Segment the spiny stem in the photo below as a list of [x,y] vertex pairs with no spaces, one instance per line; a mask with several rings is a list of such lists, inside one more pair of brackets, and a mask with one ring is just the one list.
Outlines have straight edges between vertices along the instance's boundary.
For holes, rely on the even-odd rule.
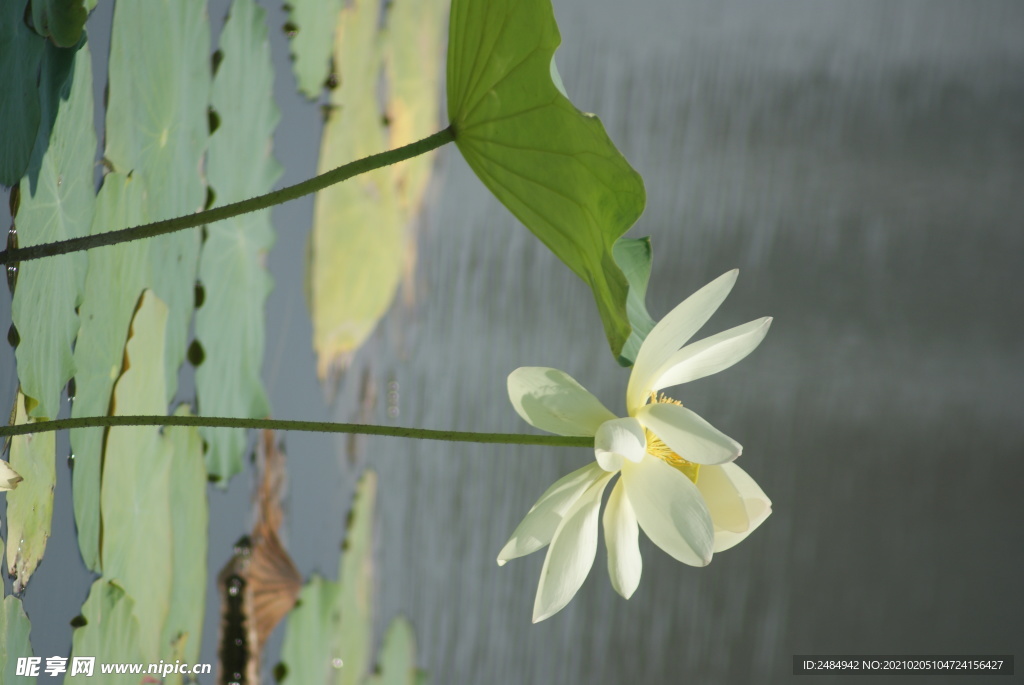
[[437,148],[455,139],[454,129],[450,126],[428,137],[396,149],[380,153],[352,162],[300,183],[257,197],[192,214],[125,229],[21,248],[0,251],[0,264],[10,264],[152,237],[216,222],[243,214],[264,209],[310,194],[363,173],[409,159]]
[[216,417],[139,415],[141,416],[112,416],[72,418],[5,426],[0,426],[0,438],[4,437],[82,428],[126,426],[176,426],[269,429],[280,431],[293,431],[377,435],[415,439],[464,442],[583,447],[593,446],[593,438],[499,433],[486,433],[436,430],[373,425],[287,420],[252,419]]

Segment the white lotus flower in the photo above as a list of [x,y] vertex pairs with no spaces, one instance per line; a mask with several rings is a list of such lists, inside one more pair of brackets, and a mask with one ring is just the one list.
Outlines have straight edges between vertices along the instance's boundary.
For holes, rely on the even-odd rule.
[[546,491],[524,518],[498,556],[498,565],[548,546],[534,605],[534,623],[551,616],[568,604],[588,575],[596,555],[598,514],[603,493],[616,474],[620,475],[602,515],[612,587],[628,600],[638,586],[642,565],[638,542],[639,529],[674,559],[693,566],[707,566],[714,553],[735,546],[763,522],[771,512],[771,502],[750,476],[730,462],[741,454],[741,446],[680,403],[657,393],[662,389],[716,373],[740,361],[762,342],[772,318],[759,319],[683,347],[713,314],[731,290],[739,273],[735,270],[721,276],[681,303],[652,329],[639,350],[626,391],[627,418],[618,418],[568,374],[551,368],[522,367],[508,376],[509,399],[521,417],[536,428],[566,436],[594,436],[596,461],[562,478]]
[[10,467],[9,462],[0,459],[0,491],[9,491],[15,489],[18,483],[24,480],[14,469]]

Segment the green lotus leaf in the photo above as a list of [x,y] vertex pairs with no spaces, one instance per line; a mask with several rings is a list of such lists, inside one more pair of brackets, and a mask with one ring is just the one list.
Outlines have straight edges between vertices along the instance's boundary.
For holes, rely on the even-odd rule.
[[[72,406],[72,417],[104,416],[108,414],[112,389],[122,370],[124,351],[132,318],[142,292],[151,281],[149,253],[151,241],[139,240],[89,251],[83,301],[79,311],[80,327],[74,353],[76,396]],[[101,454],[105,429],[101,428],[72,429],[70,436],[74,464],[72,484],[76,527],[81,555],[87,567],[99,573],[100,487]],[[140,175],[127,175],[115,172],[106,175],[97,198],[91,233],[96,234],[147,223],[145,182]]]
[[[0,583],[0,597],[2,601],[0,608],[0,683],[35,682],[35,678],[28,680],[23,676],[16,675],[17,658],[33,656],[30,638],[31,625],[22,605],[21,600],[13,596],[5,596],[4,586]],[[0,557],[4,556],[4,542],[0,537]]]
[[[17,662],[19,657],[30,657],[34,655],[31,647],[30,638],[31,623],[24,610],[21,600],[13,596],[8,596],[3,598],[0,608],[0,683],[34,683],[37,679],[17,675]],[[4,545],[0,543],[0,553]],[[0,589],[0,595],[4,590]]]
[[[164,625],[161,645],[163,661],[171,663],[176,659],[191,663],[199,662],[207,581],[207,558],[209,518],[207,495],[207,475],[204,461],[202,439],[197,429],[189,427],[167,428],[162,439],[169,444],[173,459],[170,469],[170,491],[172,544],[170,554],[164,554],[164,560],[171,568],[170,608]],[[183,405],[174,413],[178,416],[191,416],[188,406]]]
[[474,172],[499,200],[592,289],[612,352],[617,357],[631,332],[626,306],[628,283],[612,256],[613,243],[639,218],[646,200],[642,179],[613,145],[599,119],[576,109],[552,79],[554,53],[561,40],[549,0],[454,0],[452,4],[447,64],[448,112],[460,151]]
[[[42,61],[40,66],[38,95],[41,115],[40,128],[37,135],[48,131],[52,141],[55,119],[62,107],[61,102],[69,99],[71,84],[78,53],[87,43],[84,32],[78,42],[69,47],[59,47],[50,41],[46,41]],[[34,190],[40,170],[38,165],[31,164],[27,171]],[[39,145],[47,145],[50,141],[38,136],[33,151],[41,153]],[[84,53],[81,58],[91,60],[91,55]],[[92,112],[84,112],[85,117],[92,118]],[[90,65],[89,78],[92,78]]]
[[337,685],[356,685],[370,669],[372,662],[374,592],[373,533],[378,480],[376,472],[367,470],[362,474],[356,489],[339,567],[340,655],[346,667],[338,673]]
[[[55,461],[55,433],[49,432],[12,437],[9,466],[23,478],[16,488],[7,492],[7,538],[18,543],[7,548],[7,565],[10,573],[14,578],[13,591],[18,594],[24,589],[43,556],[50,536],[53,507],[53,494],[56,480]],[[21,425],[32,421],[25,412],[26,398],[20,391],[16,398],[15,425]]]
[[71,677],[71,659],[68,663],[68,673],[64,682],[87,684],[104,681],[95,678],[100,673],[99,664],[126,663],[144,663],[149,656],[139,647],[140,627],[136,617],[136,608],[132,599],[117,583],[103,578],[95,581],[82,608],[81,615],[86,624],[75,629],[72,634],[72,659],[77,656],[95,658],[93,676],[81,674]]
[[[313,330],[313,344],[318,356],[318,376],[325,379],[332,370],[346,366],[352,353],[368,337],[392,301],[401,273],[403,234],[401,218],[389,168],[368,172],[316,194],[308,264],[309,293]],[[387,148],[386,132],[377,100],[382,61],[381,39],[379,30],[380,0],[357,0],[339,13],[335,37],[334,58],[342,84],[331,93],[329,110],[322,137],[318,173]]]
[[[76,54],[49,48],[43,65],[41,91],[56,89],[55,83],[63,83],[66,89],[61,97],[43,100],[42,119],[28,171],[20,186],[20,208],[15,220],[21,247],[87,235],[92,219],[95,198],[93,188],[93,169],[97,145],[93,125],[91,57],[86,46]],[[73,374],[73,342],[79,327],[79,320],[75,310],[81,301],[87,259],[82,252],[21,263],[12,304],[12,318],[21,338],[16,354],[23,391],[29,398],[29,416],[55,419],[60,411],[60,398],[64,387]],[[69,54],[74,60],[73,74],[68,84]],[[44,124],[53,120],[52,131]]]
[[297,80],[298,90],[309,99],[317,99],[329,76],[331,52],[337,15],[342,5],[341,0],[290,0],[289,23],[290,48],[293,72]]
[[[163,659],[166,663],[181,662],[186,662],[191,661],[193,664],[198,656],[198,649],[196,649],[196,657],[190,657],[189,646],[190,642],[188,634],[181,634],[170,644],[170,655]],[[162,679],[162,685],[182,685],[186,682],[184,674],[178,673],[172,673]],[[188,683],[197,682],[189,679]]]
[[[206,196],[202,173],[202,160],[208,138],[208,109],[210,85],[210,35],[204,0],[135,0],[115,4],[111,39],[105,157],[115,171],[141,176],[150,190],[145,211],[152,222],[202,210]],[[178,370],[184,358],[190,318],[193,310],[200,235],[198,227],[150,239],[151,286],[169,308],[166,368],[168,400],[175,394]]]
[[378,659],[377,671],[366,680],[367,685],[415,685],[428,683],[427,674],[416,667],[416,648],[414,631],[408,620],[400,615],[392,621],[384,636]]
[[650,276],[653,256],[650,239],[645,237],[640,239],[620,238],[613,247],[613,257],[623,272],[629,285],[629,292],[627,298],[627,312],[632,331],[622,350],[619,361],[624,366],[632,365],[643,341],[656,323],[647,311],[645,302],[647,288]]
[[[105,578],[115,581],[133,601],[133,614],[138,622],[137,642],[147,661],[154,662],[160,658],[163,627],[168,616],[172,582],[172,566],[168,561],[173,542],[171,507],[172,446],[154,425],[109,428],[104,452],[101,488],[101,516],[102,522],[101,559]],[[142,297],[133,320],[125,352],[124,371],[115,385],[112,403],[112,415],[166,414],[164,348],[169,308],[151,291],[147,290]]]
[[[0,185],[14,185],[24,172],[31,170],[31,179],[34,189],[40,171],[39,166],[28,167],[34,151],[41,157],[49,143],[60,100],[67,100],[67,81],[71,76],[77,50],[86,43],[84,34],[67,48],[59,47],[30,30],[20,16],[16,19],[0,14],[0,82],[6,96],[0,102],[0,119],[5,125],[0,132]],[[6,3],[4,10],[19,9],[20,2]],[[41,131],[44,137],[37,139]]]
[[58,47],[70,47],[76,44],[82,35],[88,14],[88,10],[84,0],[32,0],[31,9],[34,27],[37,33],[52,40]]
[[334,583],[315,576],[303,589],[295,609],[289,614],[282,653],[282,660],[286,674],[285,683],[313,683],[330,682],[336,685],[355,685],[362,682],[372,663],[374,577],[372,553],[373,547],[373,526],[377,484],[377,474],[366,470],[357,486],[339,566],[339,579]]
[[11,186],[16,184],[27,169],[39,128],[41,116],[38,88],[39,72],[46,42],[27,26],[24,20],[25,2],[8,0],[0,5],[0,92],[4,93],[0,101],[0,158],[0,185]]
[[[269,406],[261,377],[265,334],[264,305],[273,283],[265,267],[266,255],[275,240],[269,209],[210,224],[200,258],[199,277],[205,291],[204,304],[196,311],[196,337],[202,344],[206,358],[196,371],[197,403],[204,415],[260,418],[269,415]],[[221,36],[220,49],[223,56],[213,84],[212,103],[221,123],[210,139],[206,175],[219,206],[270,192],[282,169],[271,153],[273,131],[280,117],[273,99],[273,72],[264,10],[249,0],[235,0]],[[208,444],[207,461],[210,474],[219,478],[221,483],[244,469],[245,432],[241,430],[209,429],[201,431]]]
[[338,594],[339,584],[314,574],[303,587],[295,607],[288,615],[281,655],[285,675],[278,681],[290,685],[302,685],[306,683],[326,683],[333,682],[332,674],[345,667],[344,663],[338,664],[340,649]]

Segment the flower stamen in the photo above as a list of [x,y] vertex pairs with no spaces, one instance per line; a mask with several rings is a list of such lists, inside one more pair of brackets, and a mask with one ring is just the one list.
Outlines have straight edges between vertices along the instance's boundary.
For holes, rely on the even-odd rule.
[[[699,472],[700,465],[686,460],[671,449],[657,436],[645,428],[645,434],[647,442],[647,453],[660,459],[679,471],[696,484]],[[650,403],[660,403],[675,404],[679,406],[683,406],[681,402],[665,395],[652,392],[650,396]]]

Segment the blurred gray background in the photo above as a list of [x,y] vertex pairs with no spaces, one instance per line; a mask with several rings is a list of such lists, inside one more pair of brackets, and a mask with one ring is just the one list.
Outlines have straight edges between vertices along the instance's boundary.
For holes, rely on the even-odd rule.
[[[615,142],[646,179],[649,206],[630,236],[651,235],[656,253],[648,305],[656,319],[711,278],[739,266],[740,282],[704,335],[768,314],[776,318],[765,344],[743,364],[672,392],[746,447],[740,462],[774,501],[774,514],[746,542],[698,570],[677,563],[644,539],[641,587],[627,603],[609,587],[603,540],[590,578],[567,609],[535,627],[529,620],[543,553],[497,568],[494,557],[520,519],[551,482],[592,458],[586,450],[434,444],[293,434],[285,438],[290,460],[289,547],[301,570],[334,576],[354,479],[363,466],[379,470],[378,577],[380,626],[400,612],[412,619],[422,662],[438,683],[639,683],[830,682],[838,677],[792,677],[793,654],[1024,654],[1021,484],[1024,478],[1024,5],[1018,0],[828,0],[647,0],[554,0],[564,42],[557,59],[569,95],[582,110],[599,113]],[[432,203],[420,227],[413,303],[399,301],[332,392],[317,384],[302,282],[311,198],[275,210],[279,239],[269,261],[277,285],[270,299],[266,375],[276,416],[482,431],[530,432],[508,404],[504,378],[522,364],[553,366],[567,371],[619,412],[629,372],[612,362],[589,290],[498,204],[449,145],[440,156]],[[74,552],[68,471],[61,468],[51,549],[25,595],[37,655],[67,654],[70,627],[91,582]],[[270,15],[281,121],[275,146],[289,185],[314,174],[319,144],[320,109],[296,96],[279,5],[264,3]],[[250,522],[250,473],[211,495],[210,578],[204,660],[215,661],[216,607],[213,578]],[[108,50],[111,3],[101,2],[88,25],[98,68]],[[4,397],[14,398],[13,355],[8,347],[2,360]],[[360,410],[363,375],[376,390],[377,403]],[[228,4],[218,0],[209,9],[216,37]],[[951,676],[927,682],[990,682]]]

